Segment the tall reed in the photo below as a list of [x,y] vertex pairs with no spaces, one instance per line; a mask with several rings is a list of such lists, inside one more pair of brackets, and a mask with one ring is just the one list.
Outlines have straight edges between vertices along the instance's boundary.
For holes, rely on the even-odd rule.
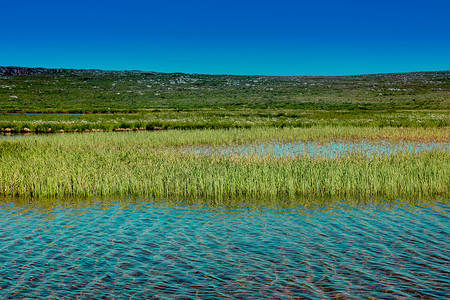
[[[155,198],[182,198],[203,197],[222,200],[227,198],[246,197],[266,198],[277,197],[291,198],[307,196],[319,197],[336,196],[368,197],[377,196],[390,198],[403,197],[428,197],[437,196],[448,197],[450,182],[450,153],[445,148],[421,153],[399,153],[371,158],[355,155],[338,159],[295,157],[278,158],[271,156],[258,157],[253,155],[231,156],[199,155],[183,151],[187,145],[222,145],[266,141],[316,140],[323,141],[354,136],[361,137],[356,129],[345,132],[338,128],[327,127],[297,130],[291,129],[282,130],[264,129],[205,131],[187,131],[73,134],[4,140],[0,142],[0,194],[5,196],[34,197],[77,196],[87,197],[96,196],[143,196]],[[378,137],[379,132],[371,128],[367,133],[367,137]],[[385,134],[392,134],[392,129],[386,129]]]

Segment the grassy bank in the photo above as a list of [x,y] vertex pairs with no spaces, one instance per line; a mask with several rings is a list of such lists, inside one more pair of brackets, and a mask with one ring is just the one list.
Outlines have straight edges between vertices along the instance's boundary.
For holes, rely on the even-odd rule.
[[386,138],[396,140],[450,141],[448,130],[428,130],[420,128],[356,128],[315,127],[311,128],[256,128],[252,129],[169,131],[117,133],[89,133],[30,137],[0,141],[0,193],[4,196],[45,197],[68,196],[143,196],[155,198],[190,198],[201,197],[213,199],[223,199],[243,197],[268,198],[275,197],[290,198],[310,196],[324,197],[335,196],[368,197],[379,196],[387,198],[449,196],[450,152],[441,150],[413,154],[404,152],[388,156],[381,156],[370,160],[358,155],[337,159],[318,158],[314,159],[246,156],[221,156],[199,155],[183,151],[189,145],[215,146],[272,141],[282,142],[293,141],[313,141],[324,142],[337,139],[356,140],[367,139],[376,142]]
[[423,110],[419,111],[373,112],[300,110],[276,109],[265,110],[256,109],[221,110],[207,109],[200,110],[159,110],[130,114],[117,113],[113,114],[88,114],[74,115],[66,114],[10,115],[4,114],[0,116],[0,132],[7,133],[32,132],[42,133],[63,131],[68,132],[98,130],[106,131],[121,130],[140,130],[173,129],[244,128],[264,126],[271,127],[301,127],[324,126],[328,125],[337,126],[364,127],[421,127],[425,128],[450,127],[450,116],[449,111],[429,111]]

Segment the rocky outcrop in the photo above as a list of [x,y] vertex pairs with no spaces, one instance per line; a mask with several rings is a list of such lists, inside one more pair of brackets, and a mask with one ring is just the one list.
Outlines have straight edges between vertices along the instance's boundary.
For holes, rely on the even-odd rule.
[[73,72],[76,70],[68,69],[56,69],[38,68],[16,67],[1,67],[0,65],[0,76],[6,76],[27,75],[31,75],[48,74],[52,74],[69,72]]

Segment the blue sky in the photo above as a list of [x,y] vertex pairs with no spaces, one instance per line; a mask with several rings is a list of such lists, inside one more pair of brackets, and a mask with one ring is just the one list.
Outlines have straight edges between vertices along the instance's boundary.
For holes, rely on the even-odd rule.
[[150,0],[106,1],[30,1],[16,0],[2,2],[2,26],[0,42],[0,65],[15,66],[70,68],[94,68],[112,70],[128,70],[132,69],[163,72],[175,72],[221,74],[298,75],[337,75],[421,71],[450,70],[450,1],[446,0],[334,1],[327,0],[317,1],[251,1],[247,0],[209,1],[200,0],[188,1],[154,1]]

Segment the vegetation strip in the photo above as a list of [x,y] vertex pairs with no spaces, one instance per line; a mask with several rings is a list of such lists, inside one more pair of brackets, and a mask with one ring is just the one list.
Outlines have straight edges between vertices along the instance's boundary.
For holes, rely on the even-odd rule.
[[448,150],[441,149],[415,153],[400,152],[368,159],[357,155],[336,159],[310,159],[303,157],[292,157],[222,156],[200,155],[183,151],[186,147],[195,145],[218,146],[267,141],[319,141],[365,139],[380,141],[386,136],[395,138],[396,134],[404,139],[433,141],[437,139],[449,141],[450,137],[448,131],[428,131],[424,129],[315,127],[302,129],[287,128],[283,129],[265,128],[222,130],[203,130],[115,133],[78,134],[31,137],[24,139],[4,139],[0,141],[0,193],[4,196],[30,197],[35,198],[65,196],[145,196],[159,199],[168,197],[181,198],[203,197],[224,201],[229,198],[244,197],[267,198],[323,197],[338,196],[367,198],[376,196],[389,198],[420,197],[448,197],[450,182],[450,154]]
[[3,134],[14,133],[45,133],[68,132],[99,131],[155,130],[168,129],[209,129],[232,128],[244,128],[265,126],[270,127],[307,127],[331,125],[335,126],[366,127],[421,127],[425,128],[450,127],[450,115],[448,111],[408,111],[386,112],[372,112],[324,111],[290,110],[281,109],[273,110],[259,110],[255,109],[227,111],[207,109],[201,110],[183,111],[167,110],[156,112],[144,112],[136,114],[95,114],[73,115],[66,114],[60,115],[54,114],[28,115],[24,114],[14,115],[0,115],[0,130]]

